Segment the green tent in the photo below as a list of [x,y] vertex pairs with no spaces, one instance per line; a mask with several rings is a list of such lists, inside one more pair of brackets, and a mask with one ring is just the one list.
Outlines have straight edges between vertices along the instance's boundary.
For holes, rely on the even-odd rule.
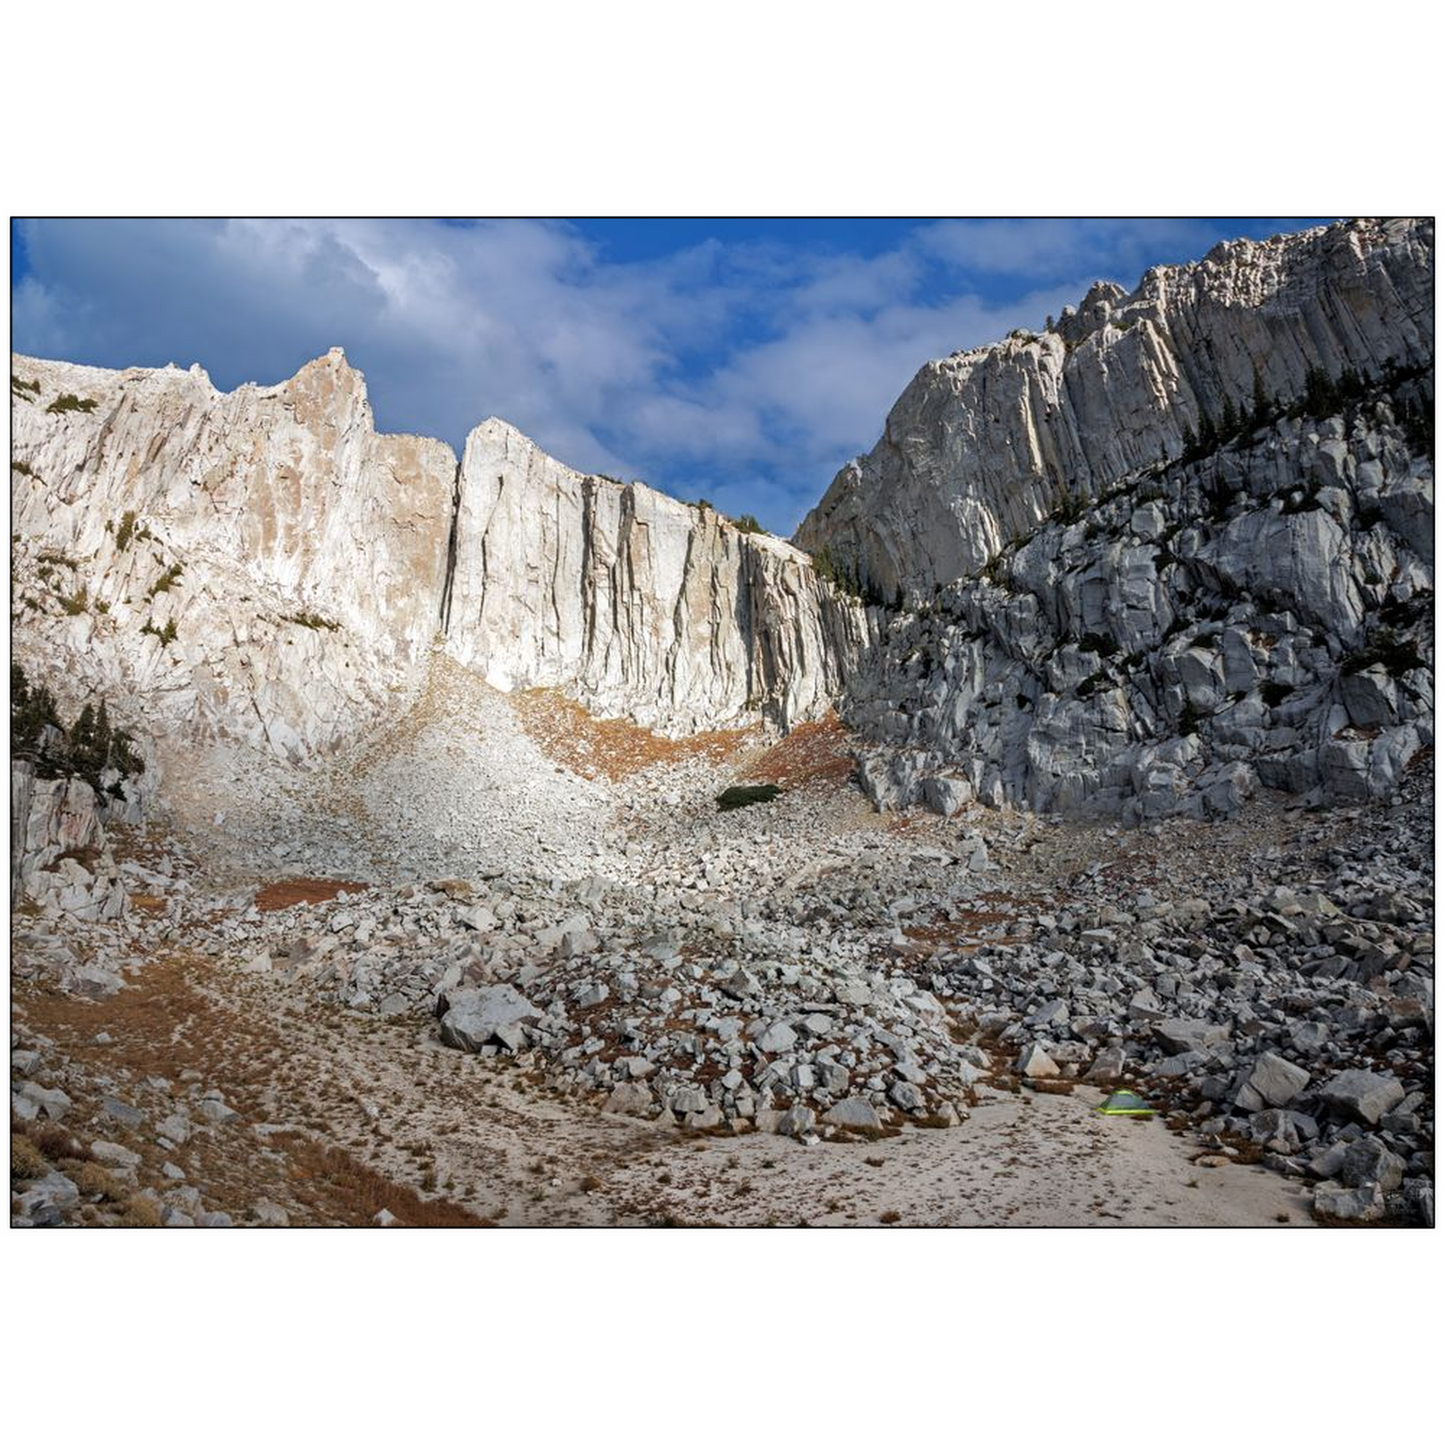
[[1140,1116],[1152,1116],[1156,1111],[1145,1103],[1143,1099],[1131,1090],[1115,1090],[1103,1103],[1098,1106],[1096,1112],[1107,1115]]

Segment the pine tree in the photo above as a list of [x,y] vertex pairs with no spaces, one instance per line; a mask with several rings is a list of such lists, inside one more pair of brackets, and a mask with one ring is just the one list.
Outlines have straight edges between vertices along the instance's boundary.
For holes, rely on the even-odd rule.
[[87,701],[69,732],[68,769],[99,790],[99,769],[96,765],[96,759],[98,738],[96,713],[92,704]]
[[12,755],[30,759],[40,765],[46,757],[41,738],[45,727],[61,727],[54,697],[44,684],[31,687],[20,664],[12,663],[11,673],[12,683]]
[[1251,423],[1254,428],[1261,428],[1268,422],[1271,409],[1270,400],[1265,391],[1257,364],[1253,369],[1253,378]]
[[97,779],[110,766],[112,746],[112,728],[109,720],[107,703],[102,698],[97,712],[95,729],[94,758],[94,769]]
[[1325,371],[1313,365],[1307,371],[1305,382],[1305,408],[1308,415],[1318,418],[1329,416],[1338,409],[1339,396],[1336,385]]

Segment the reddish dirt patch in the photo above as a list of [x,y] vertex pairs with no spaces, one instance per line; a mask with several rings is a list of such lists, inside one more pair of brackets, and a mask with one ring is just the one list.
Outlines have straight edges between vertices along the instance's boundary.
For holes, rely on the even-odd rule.
[[[931,922],[908,925],[901,930],[911,942],[910,952],[932,952],[942,949],[963,952],[971,952],[985,942],[1007,944],[1019,941],[1011,935],[982,937],[984,930],[1015,921],[1018,914],[989,908],[959,909],[955,917],[939,916]],[[1003,901],[1003,895],[979,895],[979,902],[996,903]]]
[[583,776],[619,780],[657,764],[700,756],[718,765],[730,761],[757,732],[756,728],[702,732],[683,739],[669,739],[623,719],[597,719],[577,702],[552,689],[531,689],[510,695],[513,708],[526,733],[550,759]]
[[746,769],[743,775],[748,780],[798,788],[813,783],[845,784],[852,778],[855,766],[849,734],[835,714],[816,722],[798,724],[784,738],[765,752]]
[[369,885],[339,880],[308,878],[297,878],[278,881],[259,889],[255,896],[255,904],[260,911],[276,911],[304,903],[310,905],[331,901],[343,893],[363,893],[369,891]]

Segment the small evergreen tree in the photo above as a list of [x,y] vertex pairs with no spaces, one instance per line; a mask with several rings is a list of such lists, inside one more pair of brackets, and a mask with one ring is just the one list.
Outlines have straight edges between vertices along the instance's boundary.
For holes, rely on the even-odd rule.
[[1318,418],[1329,416],[1338,409],[1339,393],[1335,383],[1323,369],[1311,365],[1306,374],[1304,403],[1306,414]]
[[1253,369],[1251,424],[1256,429],[1264,426],[1268,421],[1272,409],[1270,400],[1265,391],[1257,364]]

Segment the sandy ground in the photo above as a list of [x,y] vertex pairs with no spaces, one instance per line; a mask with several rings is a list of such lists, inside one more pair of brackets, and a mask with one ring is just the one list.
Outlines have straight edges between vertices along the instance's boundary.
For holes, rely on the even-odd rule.
[[1161,1121],[1106,1118],[1091,1111],[1102,1096],[1081,1086],[1073,1095],[983,1092],[968,1121],[950,1130],[906,1128],[894,1138],[807,1146],[773,1136],[697,1137],[679,1129],[603,1115],[594,1100],[566,1098],[505,1060],[486,1060],[441,1047],[432,1026],[378,1020],[302,999],[271,978],[242,975],[207,959],[177,957],[136,970],[133,984],[110,1000],[82,1001],[26,984],[15,999],[25,1021],[64,1048],[78,1069],[109,1080],[108,1091],[144,1106],[148,1078],[187,1069],[207,1087],[219,1088],[241,1117],[166,1155],[107,1121],[94,1094],[71,1080],[79,1136],[116,1138],[146,1155],[141,1183],[168,1158],[239,1222],[262,1197],[287,1209],[294,1223],[365,1224],[383,1204],[403,1223],[537,1225],[1267,1225],[1311,1222],[1300,1188],[1259,1166],[1195,1163],[1205,1152],[1193,1136],[1171,1132]]

